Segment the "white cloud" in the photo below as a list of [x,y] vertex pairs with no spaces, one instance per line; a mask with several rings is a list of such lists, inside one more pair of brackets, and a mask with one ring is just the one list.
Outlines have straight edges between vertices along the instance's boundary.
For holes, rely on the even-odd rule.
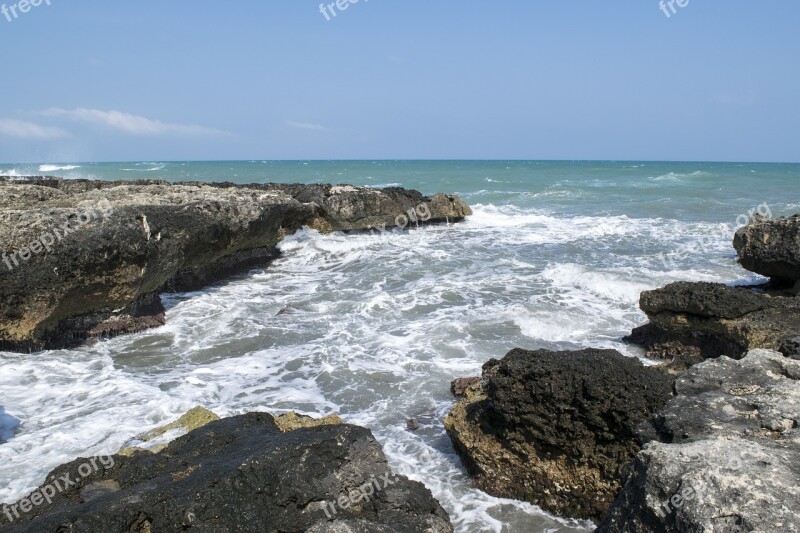
[[0,119],[0,135],[21,139],[32,140],[49,140],[67,137],[69,133],[64,130],[56,127],[42,126],[34,123],[13,119]]
[[44,116],[53,117],[61,117],[73,120],[109,127],[129,134],[143,136],[177,135],[186,136],[202,136],[227,135],[227,133],[221,130],[194,125],[167,123],[115,110],[107,111],[94,109],[80,108],[69,110],[57,108],[52,108],[38,113]]
[[317,131],[326,129],[322,125],[310,123],[299,122],[288,120],[284,122],[289,126],[295,128],[309,130],[317,130]]

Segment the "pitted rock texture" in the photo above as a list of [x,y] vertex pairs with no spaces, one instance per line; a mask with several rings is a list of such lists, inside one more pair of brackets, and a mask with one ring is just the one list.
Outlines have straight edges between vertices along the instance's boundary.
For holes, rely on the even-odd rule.
[[627,470],[624,487],[598,531],[639,533],[677,531],[749,532],[800,531],[800,428],[800,362],[773,351],[753,350],[739,361],[724,357],[699,363],[678,379],[675,385],[677,395],[651,423],[642,425],[640,438],[647,443]]
[[530,351],[515,349],[500,361],[492,360],[483,366],[483,382],[475,382],[467,388],[465,400],[457,404],[444,421],[447,431],[478,487],[493,495],[529,501],[561,516],[599,520],[604,516],[620,488],[621,470],[640,449],[636,434],[637,426],[662,408],[670,397],[673,378],[660,369],[644,366],[636,359],[626,357],[615,351],[590,349],[574,352]]

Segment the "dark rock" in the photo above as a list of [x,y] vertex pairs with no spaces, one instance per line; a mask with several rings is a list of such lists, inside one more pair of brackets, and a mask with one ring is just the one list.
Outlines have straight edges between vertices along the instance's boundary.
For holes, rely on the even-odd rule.
[[778,351],[785,356],[793,359],[800,360],[800,336],[794,336],[796,337],[785,338],[781,343]]
[[[392,474],[379,445],[369,430],[351,425],[327,425],[282,432],[267,413],[252,413],[209,423],[173,441],[161,453],[106,458],[87,474],[84,467],[90,461],[82,458],[58,468],[49,475],[41,490],[68,474],[74,484],[16,519],[13,508],[4,507],[0,517],[1,531],[41,533],[72,531],[90,533],[169,532],[185,530],[215,532],[411,532],[446,533],[454,531],[445,512],[422,484]],[[9,512],[15,521],[9,524]]]
[[752,218],[748,224],[737,231],[734,237],[733,245],[737,252],[740,264],[748,270],[776,280],[790,286],[800,279],[800,214],[785,218],[769,219],[759,216]]
[[497,496],[526,500],[558,515],[599,520],[605,515],[620,487],[621,470],[639,450],[636,427],[664,406],[671,394],[672,378],[660,369],[644,366],[635,358],[628,358],[613,350],[584,350],[576,352],[527,351],[515,349],[500,361],[493,360],[484,365],[483,380],[467,388],[465,400],[457,404],[445,420],[446,429],[479,488]]
[[789,360],[776,352],[755,349],[739,361],[724,357],[699,363],[676,381],[677,395],[657,417],[641,427],[640,439],[649,441],[626,472],[624,487],[598,531],[641,533],[673,531],[800,531],[800,429],[800,361]]
[[677,282],[656,290],[642,292],[639,305],[649,318],[649,323],[634,330],[625,340],[646,347],[652,354],[667,358],[680,356],[689,364],[697,361],[698,354],[704,358],[713,358],[723,355],[739,359],[750,349],[761,348],[778,350],[786,340],[800,335],[800,300],[782,291],[774,291],[744,287],[731,287],[724,284]]
[[680,372],[685,370],[696,364],[701,362],[705,359],[700,348],[693,346],[687,346],[674,341],[654,345],[651,349],[646,352],[645,356],[652,359],[664,359],[668,361],[662,367],[675,372]]
[[452,381],[451,386],[451,392],[456,398],[461,398],[465,397],[467,389],[471,386],[475,384],[480,382],[481,378],[479,377],[469,377],[465,378],[458,378]]
[[362,187],[319,185],[168,184],[162,181],[112,182],[42,178],[0,181],[0,350],[25,352],[68,347],[164,324],[164,314],[159,292],[196,290],[250,268],[264,266],[278,256],[277,244],[287,235],[306,225],[325,231],[347,231],[461,220],[472,211],[455,196],[441,194],[426,198],[418,192],[395,188],[378,190]]

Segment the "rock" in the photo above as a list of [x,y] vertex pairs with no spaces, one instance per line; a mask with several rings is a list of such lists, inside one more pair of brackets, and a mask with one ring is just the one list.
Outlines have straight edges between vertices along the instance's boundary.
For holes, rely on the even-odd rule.
[[[171,432],[175,432],[174,437],[184,434],[203,426],[209,423],[220,419],[216,414],[200,406],[197,406],[186,413],[177,420],[138,436],[133,440],[143,443],[154,441]],[[130,456],[140,452],[145,452],[156,453],[164,449],[167,445],[169,441],[175,439],[171,439],[164,442],[147,448],[143,448],[138,446],[125,447],[118,452],[119,455]]]
[[291,412],[273,418],[275,423],[281,431],[286,432],[293,431],[302,428],[317,427],[327,425],[341,425],[343,422],[339,416],[335,415],[330,415],[320,418],[316,418]]
[[660,369],[643,366],[637,359],[625,357],[616,351],[591,349],[574,352],[530,351],[514,349],[500,361],[492,360],[484,365],[483,380],[467,387],[464,400],[456,405],[445,420],[445,428],[479,488],[495,496],[526,500],[560,516],[600,520],[605,515],[620,487],[621,470],[640,449],[636,436],[636,427],[665,405],[671,394],[672,378]]
[[800,336],[794,336],[796,337],[785,338],[781,343],[778,350],[781,353],[785,356],[793,359],[800,360]]
[[723,357],[695,365],[675,383],[677,395],[651,423],[641,426],[640,438],[647,443],[627,470],[624,487],[598,531],[602,533],[621,532],[641,533],[671,531],[800,531],[800,429],[800,361],[791,360],[776,352],[753,349],[741,361]]
[[681,372],[706,359],[702,355],[702,350],[693,346],[687,346],[675,341],[659,344],[655,344],[651,349],[646,352],[645,356],[652,359],[666,359],[669,361],[661,366],[671,372]]
[[748,224],[738,230],[735,235],[733,244],[738,254],[739,263],[748,270],[772,278],[777,282],[791,286],[800,279],[800,214],[785,218],[771,219],[760,216],[753,217]]
[[800,336],[800,300],[784,292],[744,287],[733,287],[716,283],[699,283],[677,282],[656,290],[643,292],[640,298],[640,306],[651,322],[634,330],[625,340],[645,347],[654,355],[665,357],[685,357],[688,365],[702,358],[713,358],[723,355],[739,359],[749,350],[759,348],[776,350],[784,346],[789,350],[789,340]]
[[392,473],[380,447],[369,430],[351,425],[327,425],[282,432],[269,414],[253,413],[212,422],[173,441],[161,453],[104,458],[89,472],[84,468],[91,460],[80,459],[55,469],[32,498],[68,474],[72,484],[50,497],[51,504],[40,498],[28,513],[19,512],[25,500],[1,510],[0,529],[11,532],[44,533],[66,531],[92,533],[167,532],[188,530],[214,532],[387,532],[394,533],[417,532],[453,533],[446,513],[423,485]]
[[63,180],[41,177],[24,180],[0,179],[0,320],[0,350],[24,352],[73,347],[98,339],[133,332],[164,324],[165,316],[159,295],[162,291],[193,291],[251,268],[264,266],[280,255],[276,245],[288,234],[308,225],[325,232],[358,230],[460,220],[472,212],[457,196],[439,194],[428,198],[416,191],[328,185],[249,185],[184,183],[172,185],[162,181],[115,181]]
[[466,397],[465,396],[468,388],[475,384],[480,382],[481,378],[479,377],[469,377],[465,378],[458,378],[454,380],[451,384],[451,392],[455,397],[460,398]]

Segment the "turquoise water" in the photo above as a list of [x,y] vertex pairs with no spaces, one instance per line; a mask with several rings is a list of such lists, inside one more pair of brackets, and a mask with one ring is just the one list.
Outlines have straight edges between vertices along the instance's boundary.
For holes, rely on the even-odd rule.
[[[753,283],[760,279],[737,266],[731,243],[733,231],[753,211],[778,217],[800,211],[800,165],[703,163],[601,162],[471,162],[457,161],[255,162],[0,165],[0,174],[57,174],[68,178],[149,179],[250,182],[328,182],[416,188],[426,193],[456,192],[469,202],[475,213],[465,223],[394,232],[383,238],[301,231],[282,242],[283,257],[270,266],[196,293],[165,295],[167,326],[81,349],[52,351],[34,357],[0,352],[0,389],[6,414],[22,422],[16,433],[0,450],[0,502],[16,499],[39,484],[50,469],[75,457],[116,451],[132,436],[172,419],[201,403],[223,416],[254,410],[316,414],[338,413],[347,421],[369,427],[380,440],[394,469],[426,484],[450,514],[459,532],[528,533],[586,531],[589,524],[555,518],[528,504],[494,498],[473,489],[442,428],[441,420],[452,405],[448,384],[455,377],[479,374],[482,363],[515,347],[569,349],[588,346],[614,348],[634,358],[643,354],[619,339],[646,319],[637,306],[639,293],[679,279]],[[414,417],[421,429],[409,432],[406,419]]]
[[170,181],[228,181],[236,183],[346,183],[369,186],[400,186],[417,189],[425,193],[457,192],[474,201],[530,208],[550,209],[554,212],[591,215],[614,214],[635,217],[661,217],[695,221],[718,220],[725,223],[731,211],[747,210],[755,199],[780,206],[800,201],[796,193],[800,187],[800,164],[659,162],[529,161],[252,161],[224,162],[159,162],[36,164],[0,164],[0,174],[23,175],[47,174],[71,178],[113,179],[162,179]]

